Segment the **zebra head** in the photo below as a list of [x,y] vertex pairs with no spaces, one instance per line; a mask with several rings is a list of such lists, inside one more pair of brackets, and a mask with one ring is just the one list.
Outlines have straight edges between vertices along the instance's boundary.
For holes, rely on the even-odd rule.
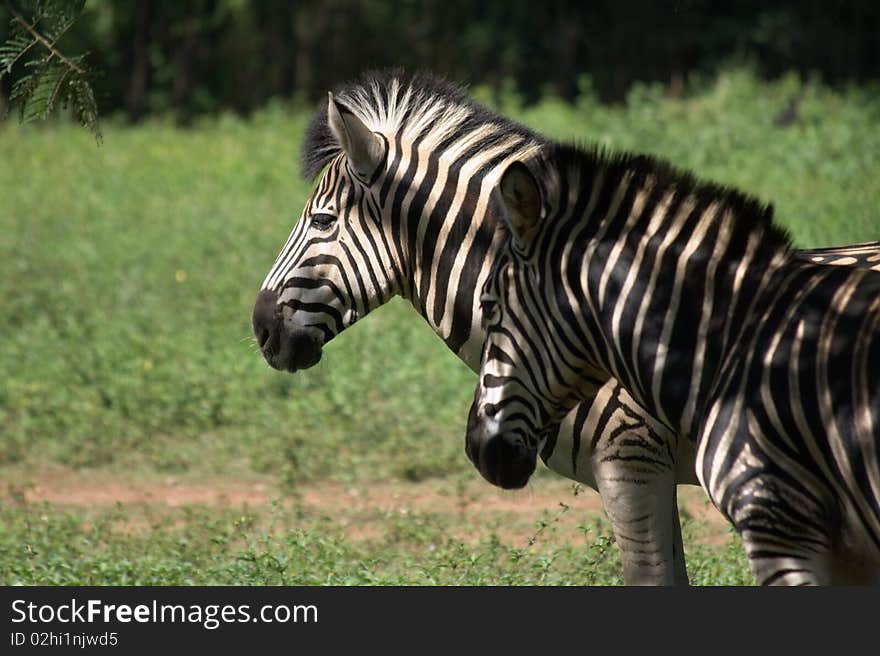
[[550,258],[559,256],[543,254],[543,247],[552,236],[544,219],[555,211],[534,176],[524,164],[514,161],[503,174],[498,188],[504,209],[504,220],[510,236],[483,287],[480,300],[485,338],[477,387],[469,415],[466,438],[466,452],[472,462],[489,482],[504,488],[524,487],[535,469],[537,454],[547,434],[583,397],[601,387],[608,376],[584,375],[585,370],[590,371],[589,358],[570,350],[571,344],[565,337],[565,317],[560,319],[547,301],[554,293]]
[[[376,255],[383,259],[388,253],[377,247],[380,218],[377,181],[383,172],[387,159],[388,144],[384,136],[369,129],[362,119],[330,94],[326,116],[318,115],[306,137],[324,145],[333,155],[320,161],[329,161],[318,184],[305,205],[299,220],[263,284],[253,311],[253,331],[265,360],[274,368],[291,372],[313,366],[320,360],[324,344],[370,310],[372,305],[382,304],[394,294],[395,280],[385,272],[395,270],[388,262],[375,262]],[[323,157],[311,147],[312,157]],[[316,163],[305,161],[307,168]]]

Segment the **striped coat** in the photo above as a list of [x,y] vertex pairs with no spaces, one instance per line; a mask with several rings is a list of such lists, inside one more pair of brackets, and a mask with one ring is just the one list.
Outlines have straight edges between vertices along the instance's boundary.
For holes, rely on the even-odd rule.
[[487,332],[482,365],[467,435],[468,454],[483,474],[527,478],[541,435],[584,397],[589,397],[613,376],[647,410],[697,446],[696,473],[712,501],[742,536],[756,580],[767,585],[874,581],[880,573],[880,377],[880,273],[863,268],[827,267],[798,257],[787,235],[773,224],[770,209],[736,191],[702,183],[650,158],[608,155],[555,145],[529,164],[513,163],[502,177],[499,187],[511,240],[485,285],[482,300]]

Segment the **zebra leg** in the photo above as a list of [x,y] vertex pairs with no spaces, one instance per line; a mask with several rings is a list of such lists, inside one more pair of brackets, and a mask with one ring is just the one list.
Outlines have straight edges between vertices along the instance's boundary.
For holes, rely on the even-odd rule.
[[635,471],[615,461],[595,462],[594,468],[601,497],[612,526],[622,559],[625,584],[630,585],[667,585],[688,583],[682,549],[682,542],[676,502],[676,487],[672,472],[646,477],[644,472]]
[[757,536],[746,533],[742,535],[751,570],[758,584],[764,586],[785,586],[828,585],[832,584],[832,559],[830,550],[813,548],[807,549],[797,544],[779,544],[777,540],[769,544],[764,536]]
[[676,483],[697,483],[693,465],[693,447],[682,440],[676,446],[677,438],[673,433],[647,415],[616,382],[608,382],[593,398],[582,403],[561,422],[558,431],[542,451],[542,458],[551,470],[590,486],[598,491],[612,526],[624,565],[624,581],[628,584],[688,584],[676,499]]
[[673,486],[673,510],[672,514],[674,523],[672,529],[674,538],[673,553],[674,581],[675,585],[689,585],[689,580],[686,567],[686,562],[681,529],[680,516],[677,505],[677,486]]
[[724,461],[724,468],[710,460],[703,460],[702,480],[704,488],[715,506],[732,524],[742,539],[755,580],[760,585],[828,585],[832,583],[832,541],[830,532],[833,525],[833,495],[827,494],[822,483],[803,469],[785,473],[747,438],[740,438],[735,458]]
[[770,481],[759,478],[743,485],[735,503],[728,507],[734,526],[742,538],[752,572],[757,583],[763,586],[828,585],[832,583],[833,554],[831,541],[826,529],[824,509],[803,500],[800,507],[792,507],[772,483],[772,476]]
[[657,422],[651,420],[620,386],[615,386],[603,411],[605,422],[601,416],[594,426],[599,435],[594,444],[592,462],[597,485],[620,548],[625,582],[629,585],[667,585],[688,583],[683,551],[676,493],[676,468],[677,440],[675,435]]
[[673,433],[658,423],[648,419],[622,388],[616,387],[604,408],[603,416],[594,426],[599,432],[593,448],[592,462],[599,492],[613,528],[623,561],[625,582],[629,585],[653,585],[688,584],[677,504],[676,469],[677,439]]

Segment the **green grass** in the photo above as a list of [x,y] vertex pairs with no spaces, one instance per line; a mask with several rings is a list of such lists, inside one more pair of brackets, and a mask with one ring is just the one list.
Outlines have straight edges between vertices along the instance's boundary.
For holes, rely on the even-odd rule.
[[[342,510],[332,516],[301,504],[295,498],[277,499],[266,507],[208,507],[195,505],[176,508],[136,505],[83,509],[62,508],[43,503],[17,502],[0,510],[0,581],[6,584],[99,585],[589,585],[623,584],[621,562],[607,523],[597,517],[577,522],[577,504],[568,494],[558,505],[536,512],[534,520],[503,513],[488,515],[479,512],[479,498],[467,512],[378,507],[370,512]],[[686,516],[683,523],[691,581],[695,584],[742,585],[752,583],[742,549],[730,530],[721,547],[704,544],[706,525]],[[345,530],[352,525],[382,529],[353,540]]]
[[[287,489],[326,479],[363,484],[378,480],[407,481],[475,474],[463,454],[463,425],[473,388],[473,375],[451,355],[406,304],[393,301],[328,345],[321,365],[293,376],[268,370],[250,341],[250,312],[258,287],[297,218],[310,187],[297,176],[298,147],[308,114],[274,107],[247,121],[223,116],[184,131],[162,121],[131,128],[107,122],[101,148],[86,132],[65,124],[23,129],[10,123],[0,128],[0,325],[0,468],[35,470],[50,464],[125,472],[267,476]],[[744,72],[731,72],[694,97],[668,100],[657,87],[635,87],[624,106],[602,106],[586,92],[575,108],[550,99],[523,111],[507,98],[501,108],[547,135],[660,154],[701,176],[741,187],[776,205],[778,217],[802,247],[880,239],[880,101],[868,89],[837,92],[792,78],[761,84]],[[439,546],[426,555],[388,559],[380,546],[350,543],[317,525],[262,543],[258,531],[242,536],[227,512],[194,509],[180,527],[132,537],[100,530],[101,516],[85,531],[78,509],[38,509],[21,504],[3,509],[0,572],[5,582],[445,582],[614,582],[614,548],[596,557],[602,540],[521,557],[488,539],[463,555],[460,544],[441,541],[445,523],[426,518],[423,529]],[[689,563],[703,582],[744,581],[741,555],[698,547]],[[771,120],[793,94],[801,96],[799,122],[786,129],[775,128]],[[279,578],[266,563],[289,558],[292,572],[310,568],[309,580]],[[481,569],[452,567],[460,559],[493,564]],[[39,555],[20,560],[27,543]],[[553,561],[542,575],[542,557]],[[37,511],[52,521],[35,521]]]
[[602,534],[587,548],[555,546],[544,541],[538,546],[511,546],[493,534],[471,545],[445,535],[451,520],[441,513],[386,513],[382,519],[386,533],[376,540],[348,541],[327,518],[313,517],[306,522],[294,511],[277,504],[264,515],[245,510],[193,508],[183,511],[184,528],[176,527],[168,517],[154,517],[149,531],[129,536],[115,528],[132,514],[126,509],[103,512],[86,520],[82,513],[61,512],[39,505],[0,512],[0,572],[5,583],[162,585],[215,584],[288,585],[337,584],[546,584],[578,580],[588,583],[603,577],[620,581],[612,539]]

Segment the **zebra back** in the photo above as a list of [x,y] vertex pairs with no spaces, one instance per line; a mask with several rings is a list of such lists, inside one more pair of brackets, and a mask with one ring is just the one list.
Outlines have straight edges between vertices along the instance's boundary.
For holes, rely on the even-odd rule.
[[852,266],[880,271],[880,242],[874,241],[844,246],[823,248],[803,249],[798,250],[798,256],[818,264],[842,266]]

